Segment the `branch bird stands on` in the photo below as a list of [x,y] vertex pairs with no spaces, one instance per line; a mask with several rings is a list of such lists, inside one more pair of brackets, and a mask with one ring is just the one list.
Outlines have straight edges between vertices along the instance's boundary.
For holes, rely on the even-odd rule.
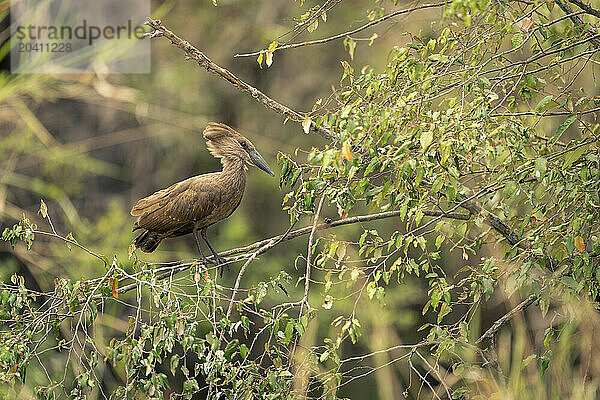
[[134,240],[135,246],[147,254],[153,252],[163,239],[193,233],[200,253],[201,261],[206,264],[209,260],[203,254],[198,237],[198,231],[214,257],[212,262],[216,267],[224,263],[206,237],[206,228],[230,216],[241,202],[246,183],[247,164],[253,164],[272,176],[273,172],[251,142],[229,126],[218,123],[210,123],[203,132],[209,152],[221,161],[222,171],[195,176],[174,184],[138,201],[131,210],[131,216],[138,216],[132,230],[144,229]]

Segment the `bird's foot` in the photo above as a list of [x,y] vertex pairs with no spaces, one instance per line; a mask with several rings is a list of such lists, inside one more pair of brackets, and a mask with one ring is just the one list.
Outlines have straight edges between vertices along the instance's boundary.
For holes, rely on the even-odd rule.
[[196,262],[197,262],[205,267],[209,267],[208,266],[211,262],[206,257],[202,256],[198,258],[197,257]]
[[230,268],[229,264],[226,259],[219,256],[213,256],[210,261],[213,265],[219,269],[219,275],[222,279],[224,267],[227,266],[227,271],[230,272]]

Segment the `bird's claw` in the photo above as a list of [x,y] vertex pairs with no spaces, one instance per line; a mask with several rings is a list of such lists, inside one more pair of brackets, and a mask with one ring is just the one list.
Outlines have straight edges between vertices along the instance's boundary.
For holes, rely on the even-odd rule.
[[202,257],[197,258],[197,262],[205,267],[206,267],[211,263],[206,257],[200,256]]
[[219,268],[219,276],[222,278],[224,267],[226,264],[228,272],[230,272],[230,268],[229,264],[226,259],[218,256],[213,256],[211,262],[215,267]]

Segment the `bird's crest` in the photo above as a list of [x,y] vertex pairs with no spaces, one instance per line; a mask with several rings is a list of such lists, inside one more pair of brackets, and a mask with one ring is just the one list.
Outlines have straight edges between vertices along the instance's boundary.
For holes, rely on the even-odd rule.
[[250,142],[232,128],[224,124],[218,123],[209,123],[202,134],[206,140],[208,151],[216,158],[220,158],[230,156],[234,156],[242,153],[238,142]]
[[240,160],[248,164],[253,164],[270,175],[274,176],[273,172],[251,142],[246,138],[232,128],[224,124],[218,123],[209,123],[203,134],[206,141],[209,152],[216,158],[220,158],[224,168],[233,160]]

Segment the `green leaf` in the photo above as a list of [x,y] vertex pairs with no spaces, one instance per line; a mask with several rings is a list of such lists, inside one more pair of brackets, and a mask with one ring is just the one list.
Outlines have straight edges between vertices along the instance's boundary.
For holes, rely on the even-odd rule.
[[431,131],[426,131],[421,133],[420,140],[421,146],[423,151],[425,151],[433,141],[433,132]]
[[294,324],[292,321],[288,321],[288,322],[285,329],[285,342],[286,344],[290,343],[294,329]]
[[521,365],[521,371],[522,371],[529,365],[531,361],[535,359],[538,356],[535,354],[531,354],[531,355],[526,358],[527,359],[522,360]]
[[172,375],[175,376],[177,369],[177,368],[179,365],[179,357],[178,355],[174,355],[171,357],[170,364],[170,370]]
[[552,351],[548,349],[548,353],[539,358],[541,371],[542,376],[544,376],[545,372],[547,369],[549,365],[550,359],[551,354],[552,356]]
[[557,129],[557,130],[551,140],[551,144],[555,144],[563,133],[564,133],[576,119],[576,115],[574,114],[570,114],[565,120]]
[[546,108],[551,101],[552,101],[553,97],[554,96],[550,95],[545,97],[538,103],[538,104],[534,110],[535,113],[538,114],[543,111],[546,111]]
[[516,182],[512,180],[511,180],[506,183],[504,188],[503,190],[503,194],[506,199],[509,199],[514,196],[517,192],[519,188]]
[[365,168],[364,176],[366,176],[370,174],[375,171],[378,167],[379,165],[379,161],[376,157],[372,159],[366,169]]
[[231,361],[232,356],[239,344],[239,340],[237,339],[233,339],[226,347],[224,351],[224,357],[229,361]]
[[244,359],[245,359],[249,351],[248,347],[244,344],[241,344],[240,347],[240,356]]
[[189,379],[183,383],[183,393],[187,394],[191,394],[196,392],[199,391],[199,386],[198,382],[194,379]]
[[435,242],[435,247],[439,249],[441,245],[444,241],[445,240],[445,236],[441,235],[438,235]]
[[442,176],[438,176],[434,181],[431,187],[431,192],[434,194],[436,194],[441,188],[444,182],[444,177]]
[[569,276],[562,276],[560,280],[564,285],[570,288],[570,289],[574,291],[578,291],[579,289],[579,284],[573,277]]
[[511,39],[511,43],[513,48],[517,48],[518,47],[524,42],[525,38],[525,36],[520,32],[516,32]]
[[578,160],[582,155],[586,153],[588,148],[589,148],[589,143],[588,145],[582,146],[579,147],[574,150],[569,152],[564,155],[564,160],[563,168],[567,168],[568,167]]
[[307,189],[313,191],[318,191],[325,187],[326,183],[323,179],[319,178],[312,179],[314,180],[309,181],[307,185]]
[[535,177],[540,181],[544,179],[547,169],[547,159],[544,157],[538,157],[535,161],[534,169],[535,173]]

